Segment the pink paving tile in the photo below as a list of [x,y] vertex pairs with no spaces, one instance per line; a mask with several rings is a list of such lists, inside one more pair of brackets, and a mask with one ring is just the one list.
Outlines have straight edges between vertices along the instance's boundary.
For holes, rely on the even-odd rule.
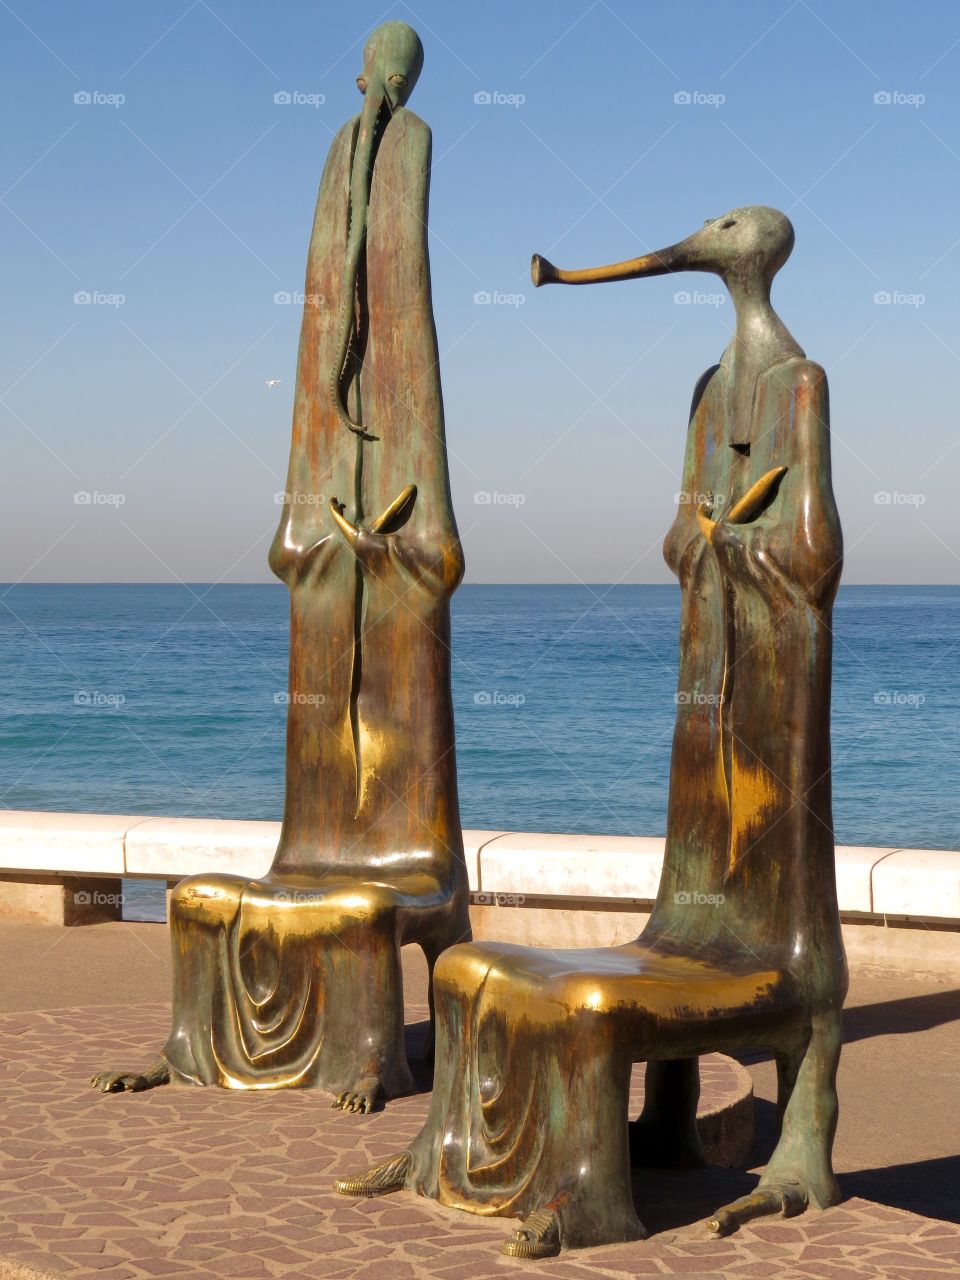
[[[716,1241],[698,1221],[632,1245],[573,1252],[530,1268],[500,1256],[498,1247],[514,1225],[507,1219],[488,1221],[454,1213],[406,1193],[376,1201],[345,1202],[331,1194],[331,1177],[407,1147],[424,1120],[428,1097],[410,1096],[371,1116],[348,1116],[331,1108],[322,1094],[292,1091],[266,1096],[179,1087],[105,1099],[87,1088],[84,1078],[107,1060],[142,1054],[145,1046],[162,1041],[169,1012],[159,1005],[47,1013],[32,1027],[0,1017],[0,1057],[5,1051],[18,1069],[5,1072],[0,1123],[0,1255],[72,1280],[104,1275],[126,1280],[169,1276],[177,1280],[339,1280],[432,1280],[479,1280],[521,1273],[530,1280],[573,1280],[659,1275],[798,1280],[922,1280],[960,1271],[960,1229],[858,1199],[822,1214],[753,1224],[727,1240]],[[723,1063],[704,1061],[705,1097],[723,1098]]]
[[940,1280],[948,1276],[955,1280],[958,1273],[957,1267],[946,1268],[942,1267],[928,1267],[921,1263],[914,1267],[906,1268],[897,1266],[890,1268],[888,1275],[896,1280]]

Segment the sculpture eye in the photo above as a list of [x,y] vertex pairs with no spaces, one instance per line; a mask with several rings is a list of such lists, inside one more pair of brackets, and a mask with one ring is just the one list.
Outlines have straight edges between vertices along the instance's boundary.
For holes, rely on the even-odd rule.
[[362,94],[365,94],[367,89],[367,81],[365,77],[359,76],[356,81],[357,87]]
[[727,229],[731,227],[736,225],[736,219],[726,219],[722,224],[722,229]]
[[406,86],[408,82],[407,77],[400,73],[395,73],[389,77],[390,83],[402,87]]

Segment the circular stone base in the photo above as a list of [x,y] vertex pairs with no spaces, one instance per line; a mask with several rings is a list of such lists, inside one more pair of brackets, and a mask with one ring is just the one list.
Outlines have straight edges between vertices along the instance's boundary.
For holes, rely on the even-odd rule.
[[[699,1059],[701,1088],[697,1112],[697,1126],[707,1164],[727,1168],[745,1167],[754,1140],[754,1107],[752,1078],[747,1070],[733,1059],[723,1054],[710,1054]],[[644,1103],[644,1082],[645,1064],[639,1063],[633,1067],[630,1091],[630,1113],[633,1118],[639,1115]]]

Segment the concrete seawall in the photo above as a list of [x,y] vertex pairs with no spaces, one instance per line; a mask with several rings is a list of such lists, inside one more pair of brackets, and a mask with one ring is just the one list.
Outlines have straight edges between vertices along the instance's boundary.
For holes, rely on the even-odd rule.
[[[0,920],[63,925],[120,917],[123,878],[159,879],[172,883],[187,875],[217,871],[256,879],[268,870],[279,836],[279,823],[257,821],[11,811],[0,814]],[[637,936],[656,897],[663,857],[664,838],[507,832],[502,830],[464,830],[464,840],[471,891],[471,914],[477,936],[548,946],[613,946]],[[960,973],[960,851],[838,846],[836,852],[838,897],[850,963],[954,977]],[[680,890],[695,896],[699,886],[689,885]]]

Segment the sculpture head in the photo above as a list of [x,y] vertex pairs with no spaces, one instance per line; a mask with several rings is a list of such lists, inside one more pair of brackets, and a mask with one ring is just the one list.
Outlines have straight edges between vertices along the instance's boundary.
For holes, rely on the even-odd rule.
[[360,260],[366,236],[372,172],[378,147],[392,114],[405,104],[413,90],[423,65],[423,47],[417,34],[407,23],[392,21],[381,24],[371,35],[364,48],[364,67],[356,83],[364,97],[351,165],[349,234],[345,252],[338,338],[335,357],[330,372],[331,397],[335,413],[343,426],[360,436],[365,434],[358,423],[352,422],[344,405],[341,381],[354,327],[354,304]]
[[404,105],[415,85],[423,65],[423,47],[417,34],[408,24],[398,21],[382,23],[370,36],[364,48],[364,66],[356,84],[367,100],[364,107],[373,102],[377,111],[385,101],[392,111]]
[[702,228],[680,242],[654,253],[607,266],[571,271],[559,269],[538,254],[533,257],[531,270],[534,286],[553,282],[581,284],[640,278],[684,271],[703,271],[718,275],[727,283],[761,283],[767,288],[775,275],[787,260],[794,245],[794,231],[790,220],[780,211],[764,206],[749,206],[732,210],[721,217],[707,220]]

